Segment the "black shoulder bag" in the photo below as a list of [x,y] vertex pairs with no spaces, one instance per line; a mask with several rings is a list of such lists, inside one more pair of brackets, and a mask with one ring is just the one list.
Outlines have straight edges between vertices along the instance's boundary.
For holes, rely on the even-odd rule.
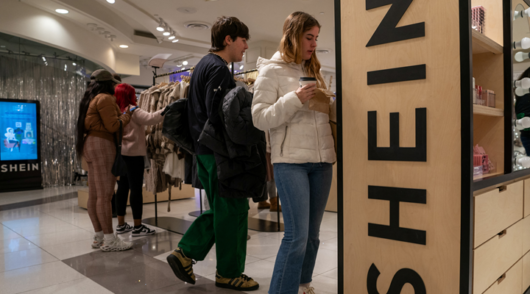
[[126,170],[126,165],[123,159],[121,154],[122,140],[123,130],[122,126],[122,122],[123,121],[119,120],[120,124],[119,132],[119,136],[118,138],[114,137],[115,141],[116,149],[116,155],[114,163],[111,171],[113,175],[117,177],[119,176],[126,175],[127,169]]

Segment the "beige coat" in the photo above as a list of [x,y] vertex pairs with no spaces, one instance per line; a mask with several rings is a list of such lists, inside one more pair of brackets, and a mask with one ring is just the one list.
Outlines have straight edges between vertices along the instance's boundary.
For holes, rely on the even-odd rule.
[[279,51],[269,60],[258,58],[258,65],[259,74],[256,81],[252,109],[253,123],[258,129],[270,131],[270,139],[272,159],[272,163],[293,163],[297,164],[306,163],[334,163],[337,159],[328,114],[309,110],[308,103],[302,104],[295,92],[299,86],[299,78],[305,76],[302,66],[293,63],[287,64],[282,60]]

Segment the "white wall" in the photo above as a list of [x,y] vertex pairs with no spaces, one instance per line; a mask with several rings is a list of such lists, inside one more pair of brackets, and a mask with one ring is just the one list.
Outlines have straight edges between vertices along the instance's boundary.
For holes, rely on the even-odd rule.
[[116,64],[115,69],[116,73],[120,74],[133,75],[137,76],[140,75],[140,65],[139,56],[137,55],[127,54],[121,53],[117,53],[116,56]]
[[109,70],[114,71],[116,64],[116,53],[109,43],[95,35],[65,19],[44,11],[14,0],[0,0],[0,30],[1,32],[37,42],[66,51],[97,63]]

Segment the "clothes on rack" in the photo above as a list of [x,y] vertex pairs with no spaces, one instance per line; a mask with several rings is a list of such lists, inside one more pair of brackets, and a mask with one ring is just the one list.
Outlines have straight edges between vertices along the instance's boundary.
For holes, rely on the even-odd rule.
[[[163,122],[159,124],[147,127],[146,132],[147,153],[151,164],[151,168],[145,172],[146,190],[155,193],[163,192],[170,186],[179,186],[185,180],[185,154],[172,142],[162,135],[162,130]],[[185,96],[189,87],[189,83],[183,82],[168,83],[163,82],[144,91],[141,95],[139,107],[144,110],[151,113],[164,109],[170,104]]]

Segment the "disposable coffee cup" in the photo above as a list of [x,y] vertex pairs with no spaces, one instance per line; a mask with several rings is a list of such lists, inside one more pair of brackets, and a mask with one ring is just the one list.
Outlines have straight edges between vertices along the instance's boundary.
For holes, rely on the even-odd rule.
[[316,78],[312,77],[302,77],[299,79],[299,83],[300,87],[303,87],[308,84],[316,84],[317,82]]

